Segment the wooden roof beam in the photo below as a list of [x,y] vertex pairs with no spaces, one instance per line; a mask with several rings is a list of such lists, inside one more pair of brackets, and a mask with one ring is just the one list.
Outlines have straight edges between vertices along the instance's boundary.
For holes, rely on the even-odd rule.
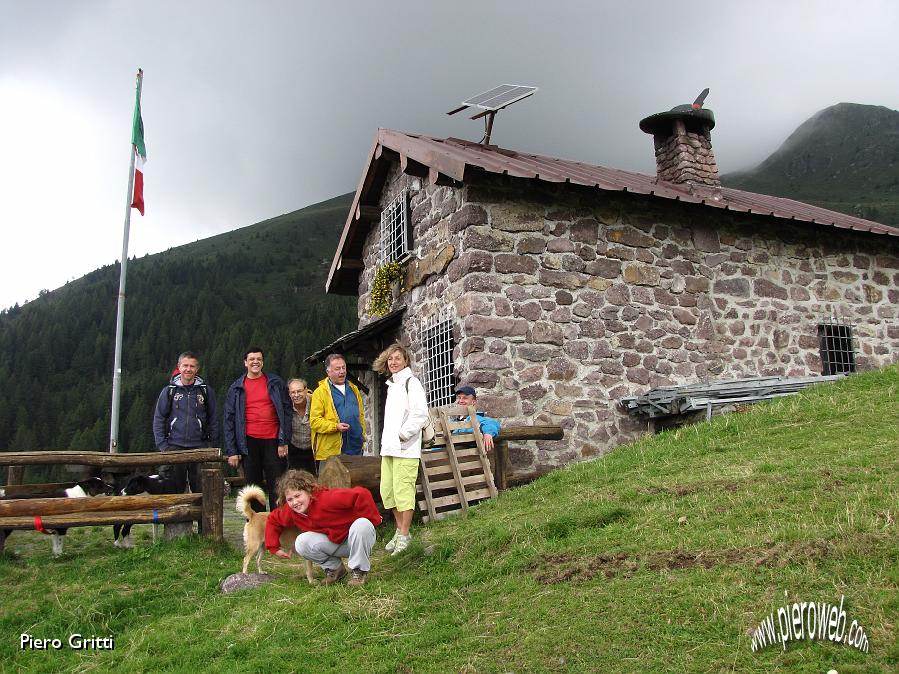
[[409,157],[404,153],[400,155],[400,166],[403,173],[409,175],[420,177],[424,177],[428,175],[429,169],[427,166]]
[[360,259],[342,256],[338,265],[338,269],[343,270],[362,270],[364,267],[364,262]]
[[357,207],[355,213],[355,220],[379,221],[381,216],[381,210],[378,206],[373,206],[360,203]]
[[455,185],[456,181],[451,177],[444,174],[433,168],[428,169],[428,181],[430,185],[450,186]]

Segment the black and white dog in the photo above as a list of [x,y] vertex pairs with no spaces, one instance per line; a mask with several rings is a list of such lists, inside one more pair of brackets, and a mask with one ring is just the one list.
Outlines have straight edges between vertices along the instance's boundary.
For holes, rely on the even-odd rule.
[[[65,483],[55,486],[50,490],[38,488],[36,485],[34,490],[27,490],[28,485],[18,486],[14,495],[7,495],[5,489],[0,488],[0,499],[79,498],[115,494],[115,488],[98,477],[92,477],[75,483]],[[52,535],[52,553],[55,558],[62,554],[64,538],[67,532],[67,528],[60,528],[46,529],[40,528],[42,532]],[[12,530],[6,530],[4,535],[9,536]]]
[[[123,496],[144,494],[145,493],[153,495],[174,493],[171,481],[157,474],[153,475],[134,475],[124,479],[124,486],[116,493]],[[114,546],[120,548],[134,548],[134,543],[130,536],[132,523],[113,525],[114,531]]]

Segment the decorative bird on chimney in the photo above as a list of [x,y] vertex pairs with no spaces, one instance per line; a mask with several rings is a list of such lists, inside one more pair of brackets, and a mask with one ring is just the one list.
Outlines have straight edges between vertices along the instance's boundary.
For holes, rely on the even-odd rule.
[[692,104],[684,104],[673,107],[670,112],[688,112],[692,110],[697,110],[702,109],[705,100],[709,92],[709,88],[705,88]]

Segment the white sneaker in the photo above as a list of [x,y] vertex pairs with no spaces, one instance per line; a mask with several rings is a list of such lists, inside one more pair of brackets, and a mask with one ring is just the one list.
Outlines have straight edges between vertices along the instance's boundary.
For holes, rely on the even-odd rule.
[[385,550],[390,553],[392,553],[395,547],[397,539],[400,535],[399,530],[397,530],[394,535],[390,540],[385,546]]
[[407,549],[410,543],[411,539],[411,535],[398,535],[395,543],[393,551],[391,552],[391,556],[395,556],[399,554]]

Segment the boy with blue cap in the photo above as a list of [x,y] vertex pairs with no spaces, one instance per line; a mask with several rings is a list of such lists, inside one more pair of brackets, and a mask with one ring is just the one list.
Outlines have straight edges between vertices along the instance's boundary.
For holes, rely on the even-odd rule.
[[[500,433],[500,423],[496,420],[489,417],[477,411],[476,415],[483,438],[485,451],[489,452],[493,450],[494,440]],[[456,404],[464,406],[472,406],[477,407],[477,397],[475,389],[470,386],[461,386],[455,390],[456,400]],[[463,433],[472,431],[470,429],[461,429],[455,432]]]

